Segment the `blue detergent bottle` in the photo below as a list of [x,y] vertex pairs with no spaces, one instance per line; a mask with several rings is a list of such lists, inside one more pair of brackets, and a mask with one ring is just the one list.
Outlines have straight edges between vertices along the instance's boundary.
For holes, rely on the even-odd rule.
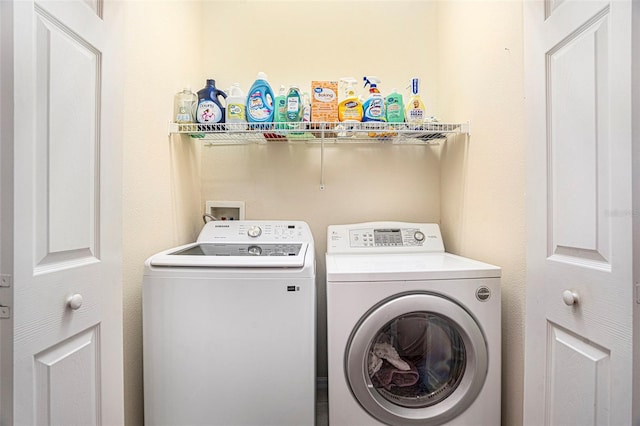
[[246,109],[247,119],[248,123],[269,123],[273,122],[274,116],[274,95],[272,89],[267,80],[267,75],[263,72],[259,72],[255,81],[248,92]]
[[220,101],[219,97],[227,98],[226,93],[220,90],[215,87],[215,80],[211,79],[207,79],[206,86],[197,93],[198,97],[198,101],[196,111],[196,119],[198,123],[208,124],[225,123],[225,108]]

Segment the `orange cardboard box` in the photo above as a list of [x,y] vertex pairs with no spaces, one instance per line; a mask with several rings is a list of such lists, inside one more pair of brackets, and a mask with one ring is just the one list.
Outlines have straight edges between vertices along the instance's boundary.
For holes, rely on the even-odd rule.
[[338,122],[338,81],[311,81],[311,122],[329,122],[331,123]]

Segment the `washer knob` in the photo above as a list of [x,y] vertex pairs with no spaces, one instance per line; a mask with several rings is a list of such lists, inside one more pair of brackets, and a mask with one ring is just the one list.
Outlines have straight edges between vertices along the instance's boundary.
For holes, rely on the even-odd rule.
[[251,256],[252,255],[258,256],[262,254],[262,250],[260,247],[256,246],[251,246],[248,248],[248,252]]
[[425,237],[424,233],[420,231],[416,231],[414,234],[414,238],[415,240],[420,242],[424,241]]
[[247,232],[248,236],[254,238],[260,236],[262,232],[262,229],[258,226],[257,226],[253,225],[255,226],[250,226]]

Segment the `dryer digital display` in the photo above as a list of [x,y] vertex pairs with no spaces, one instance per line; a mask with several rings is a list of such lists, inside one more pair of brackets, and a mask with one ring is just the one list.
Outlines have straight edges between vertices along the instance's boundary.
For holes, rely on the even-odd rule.
[[374,243],[377,245],[403,245],[402,233],[400,229],[374,229]]

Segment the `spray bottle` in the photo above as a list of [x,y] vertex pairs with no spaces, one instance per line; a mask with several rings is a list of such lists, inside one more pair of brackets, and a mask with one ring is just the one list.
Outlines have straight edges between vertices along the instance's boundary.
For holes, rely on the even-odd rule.
[[406,111],[405,115],[407,123],[417,125],[422,125],[425,119],[426,115],[425,106],[419,94],[419,78],[412,78],[410,87],[411,95],[409,101],[406,106]]
[[363,104],[363,122],[371,121],[382,122],[386,121],[386,117],[385,102],[384,98],[377,87],[381,80],[376,77],[372,76],[369,77],[365,76],[363,78],[365,87],[369,86],[369,96]]
[[340,79],[341,84],[344,86],[344,98],[339,102],[338,111],[338,117],[340,122],[361,122],[363,115],[363,108],[362,103],[356,95],[354,86],[358,81],[352,77],[345,77]]

